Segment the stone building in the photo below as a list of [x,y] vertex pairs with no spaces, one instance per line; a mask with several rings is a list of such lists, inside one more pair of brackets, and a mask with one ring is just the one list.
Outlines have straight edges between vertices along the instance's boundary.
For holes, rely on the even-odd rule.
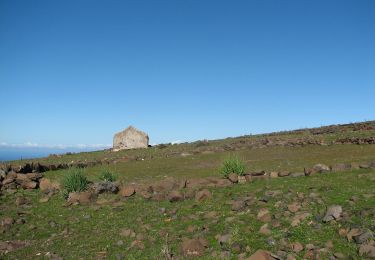
[[137,129],[132,126],[130,126],[124,130],[120,132],[115,134],[113,140],[113,150],[116,151],[126,149],[147,148],[149,143],[149,138],[147,134]]

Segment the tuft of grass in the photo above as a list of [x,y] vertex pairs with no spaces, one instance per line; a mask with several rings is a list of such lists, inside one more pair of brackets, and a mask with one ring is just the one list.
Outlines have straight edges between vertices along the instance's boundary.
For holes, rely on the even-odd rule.
[[100,175],[99,179],[103,181],[109,182],[113,182],[116,181],[116,177],[115,174],[113,174],[110,170],[104,169],[103,169],[100,174]]
[[69,170],[68,174],[64,177],[62,181],[63,191],[63,195],[66,199],[67,198],[70,192],[81,192],[86,190],[88,186],[89,182],[87,178],[84,174],[83,175],[84,171],[85,170],[77,168],[73,168]]
[[244,175],[245,173],[245,162],[237,157],[232,157],[225,160],[224,161],[220,169],[220,173],[226,178],[228,177],[230,173],[235,173],[239,175]]

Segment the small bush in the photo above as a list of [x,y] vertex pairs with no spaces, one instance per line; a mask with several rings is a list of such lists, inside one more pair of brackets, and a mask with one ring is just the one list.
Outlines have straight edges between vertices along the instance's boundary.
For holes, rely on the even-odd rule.
[[244,175],[245,171],[245,164],[242,160],[237,157],[233,157],[225,160],[224,161],[220,169],[220,172],[224,177],[228,177],[230,173],[235,173],[239,175]]
[[100,180],[108,182],[112,182],[116,181],[116,177],[111,171],[107,170],[103,170],[100,175]]
[[65,198],[67,198],[70,192],[81,192],[86,190],[88,186],[89,182],[87,178],[85,177],[83,173],[83,169],[73,168],[72,168],[64,178],[62,182],[63,189],[63,194]]

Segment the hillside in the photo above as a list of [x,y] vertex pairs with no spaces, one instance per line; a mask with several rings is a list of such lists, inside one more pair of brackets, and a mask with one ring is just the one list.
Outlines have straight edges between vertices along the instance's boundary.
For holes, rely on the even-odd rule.
[[[115,151],[107,150],[94,152],[59,155],[24,161],[12,161],[0,166],[1,174],[0,218],[1,222],[0,257],[7,259],[180,259],[193,257],[209,259],[355,259],[375,257],[374,233],[375,229],[375,121],[364,122],[282,132],[179,144],[163,144],[145,149]],[[87,190],[75,194],[64,194],[63,179],[77,169],[81,169],[90,182]],[[220,174],[220,168],[224,160],[235,157],[244,162],[245,169],[243,173],[225,178]],[[110,173],[117,181],[102,182],[103,173]]]

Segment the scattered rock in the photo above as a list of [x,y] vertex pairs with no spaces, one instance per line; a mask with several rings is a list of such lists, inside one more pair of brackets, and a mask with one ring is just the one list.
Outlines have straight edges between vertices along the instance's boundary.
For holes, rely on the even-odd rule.
[[259,231],[260,234],[266,235],[270,235],[271,233],[271,231],[268,227],[268,223],[267,223],[263,225],[262,225]]
[[182,244],[181,243],[181,248],[182,252],[185,257],[196,257],[201,256],[203,255],[205,251],[205,247],[200,239],[194,238],[192,239],[184,238]]
[[135,188],[132,186],[124,186],[126,187],[122,187],[119,192],[120,196],[125,197],[129,197],[135,194]]
[[60,185],[59,184],[55,182],[51,182],[50,180],[46,178],[42,178],[39,183],[39,187],[42,192],[46,193],[55,192],[55,191],[60,189]]
[[179,191],[176,190],[172,191],[171,191],[168,196],[168,200],[171,202],[173,202],[182,201],[184,198],[183,194]]
[[117,183],[113,182],[103,181],[104,182],[99,182],[94,184],[93,187],[95,191],[95,193],[99,194],[104,193],[117,193],[119,190],[119,186]]
[[375,257],[375,246],[373,245],[368,244],[364,244],[359,247],[359,251],[358,251],[360,256],[362,256]]
[[304,247],[303,246],[302,244],[298,242],[295,242],[290,245],[290,246],[293,252],[294,251],[296,253],[298,253],[302,251]]
[[232,211],[239,211],[243,210],[246,206],[246,202],[243,200],[236,200],[238,201],[234,201],[232,204],[232,208],[231,206]]
[[235,173],[231,173],[228,175],[228,179],[233,183],[237,183],[238,181],[238,175]]
[[199,202],[206,200],[208,200],[212,198],[212,195],[210,191],[206,189],[204,189],[202,190],[197,192],[195,198],[196,201]]
[[136,236],[135,232],[131,229],[123,228],[125,229],[121,229],[119,234],[121,235],[119,236],[134,238]]
[[270,222],[271,220],[271,216],[268,209],[266,208],[261,208],[258,213],[257,215],[257,219],[263,222]]
[[268,251],[262,250],[258,250],[248,258],[246,259],[249,260],[272,260],[281,259],[275,255],[274,255]]
[[342,207],[338,205],[333,205],[328,208],[326,213],[324,217],[323,218],[323,222],[328,222],[333,220],[337,220],[340,219],[342,212]]
[[68,202],[71,203],[78,203],[82,205],[86,205],[92,202],[95,198],[94,194],[88,191],[84,192],[75,192],[69,193],[68,198]]
[[370,239],[374,237],[373,233],[370,230],[366,229],[366,230],[360,232],[362,233],[358,234],[360,235],[354,236],[354,241],[358,244],[362,244],[366,242]]
[[297,202],[293,202],[293,203],[288,205],[288,209],[290,212],[295,213],[301,208],[301,205]]

